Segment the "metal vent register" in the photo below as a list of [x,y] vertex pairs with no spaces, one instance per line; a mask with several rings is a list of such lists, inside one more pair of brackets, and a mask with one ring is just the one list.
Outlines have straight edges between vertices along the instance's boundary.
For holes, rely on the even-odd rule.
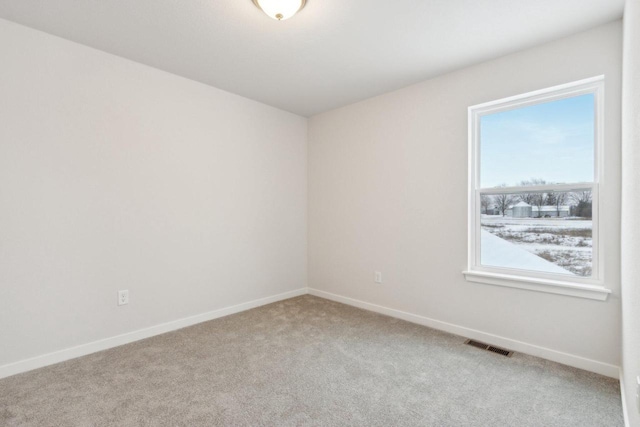
[[504,349],[494,346],[477,341],[471,339],[465,340],[465,344],[476,347],[481,349],[499,354],[507,357],[511,357],[514,352],[509,350]]

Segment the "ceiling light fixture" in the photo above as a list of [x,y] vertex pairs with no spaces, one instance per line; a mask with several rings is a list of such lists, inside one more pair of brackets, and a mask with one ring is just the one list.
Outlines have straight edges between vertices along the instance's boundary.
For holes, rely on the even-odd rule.
[[266,14],[272,18],[280,21],[288,19],[304,8],[307,0],[252,0],[254,4]]

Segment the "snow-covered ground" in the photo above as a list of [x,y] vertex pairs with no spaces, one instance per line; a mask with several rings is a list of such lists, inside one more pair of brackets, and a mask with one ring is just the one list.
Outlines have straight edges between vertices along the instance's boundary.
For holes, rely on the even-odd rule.
[[592,220],[570,218],[542,218],[538,219],[530,218],[521,219],[498,216],[482,215],[482,229],[508,242],[579,276],[590,276],[592,265]]
[[530,252],[496,236],[482,229],[481,236],[481,265],[507,268],[524,269],[524,270],[573,275],[573,273]]

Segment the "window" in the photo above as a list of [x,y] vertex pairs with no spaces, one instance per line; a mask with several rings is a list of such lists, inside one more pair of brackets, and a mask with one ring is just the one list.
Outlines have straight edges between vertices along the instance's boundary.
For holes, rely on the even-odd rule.
[[602,254],[602,238],[599,234],[601,159],[604,78],[599,77],[475,106],[469,108],[469,259],[465,277],[471,281],[605,300],[610,291],[603,287]]

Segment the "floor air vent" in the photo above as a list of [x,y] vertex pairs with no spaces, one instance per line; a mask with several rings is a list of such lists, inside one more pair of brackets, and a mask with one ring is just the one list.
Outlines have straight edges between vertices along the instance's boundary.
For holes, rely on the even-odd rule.
[[496,353],[507,357],[511,357],[513,355],[513,351],[511,351],[497,347],[477,341],[471,339],[465,340],[465,344],[473,346],[478,348]]

